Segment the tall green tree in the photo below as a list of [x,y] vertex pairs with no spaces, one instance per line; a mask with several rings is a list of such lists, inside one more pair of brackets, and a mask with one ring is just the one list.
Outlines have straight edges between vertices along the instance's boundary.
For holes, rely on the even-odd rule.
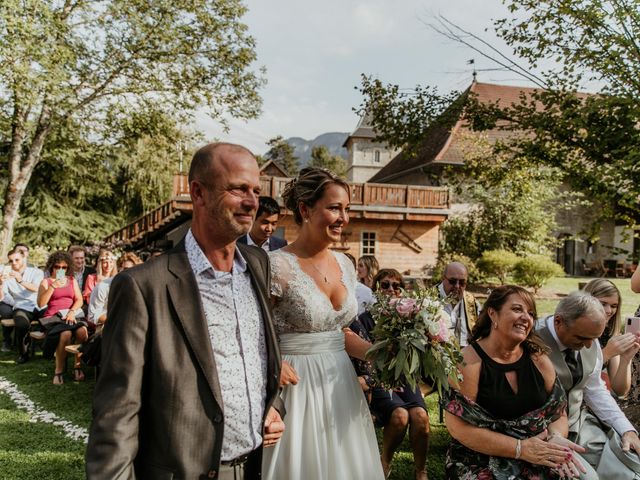
[[251,67],[255,57],[254,41],[240,19],[246,10],[240,0],[161,0],[150,2],[143,0],[84,0],[68,1],[46,0],[6,0],[0,3],[0,142],[10,145],[1,162],[7,173],[8,180],[3,190],[2,221],[0,232],[0,257],[4,256],[12,238],[14,225],[23,197],[38,163],[42,160],[49,136],[71,119],[94,136],[109,139],[109,132],[104,129],[106,117],[123,104],[138,105],[146,101],[169,106],[176,112],[190,112],[203,107],[212,117],[220,119],[224,113],[241,118],[255,118],[260,108],[259,88],[263,83],[262,75]]
[[183,158],[182,169],[187,172],[193,144],[200,138],[181,127],[178,119],[152,105],[144,108],[124,112],[106,121],[115,143],[106,144],[90,139],[81,126],[69,121],[65,127],[54,131],[49,137],[41,160],[36,167],[23,199],[20,216],[15,225],[15,239],[33,245],[42,245],[50,248],[62,248],[71,243],[89,243],[96,242],[126,222],[139,216],[170,198],[174,174],[179,170],[181,153]]
[[555,214],[574,197],[570,194],[562,194],[559,189],[560,182],[557,170],[550,168],[527,167],[513,168],[511,154],[495,155],[491,144],[485,136],[471,133],[463,136],[460,143],[466,167],[463,171],[451,172],[450,182],[459,203],[467,203],[475,205],[462,216],[454,217],[442,224],[445,242],[442,246],[443,252],[462,254],[476,260],[487,250],[506,250],[520,255],[546,253],[555,246],[553,232],[556,227]]
[[331,155],[327,147],[322,145],[320,146],[316,146],[312,148],[311,159],[309,166],[323,168],[329,170],[340,177],[345,179],[347,172],[347,163],[340,155]]
[[298,174],[299,170],[299,160],[294,153],[294,147],[289,144],[281,135],[268,140],[267,144],[270,148],[264,157],[268,160],[272,160],[285,170],[289,176],[294,176]]

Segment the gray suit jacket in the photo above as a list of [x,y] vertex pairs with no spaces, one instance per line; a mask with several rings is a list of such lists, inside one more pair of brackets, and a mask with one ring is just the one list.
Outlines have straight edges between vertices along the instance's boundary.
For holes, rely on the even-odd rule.
[[[102,363],[93,398],[93,418],[86,456],[86,476],[91,479],[172,479],[216,478],[219,469],[223,432],[223,409],[221,392],[207,326],[197,284],[182,242],[174,249],[145,264],[117,275],[111,286],[108,304],[108,322],[104,328],[102,349]],[[267,402],[265,414],[272,405],[282,412],[279,392],[280,354],[272,322],[269,298],[270,270],[266,253],[256,247],[238,246],[246,260],[263,316],[268,355]]]

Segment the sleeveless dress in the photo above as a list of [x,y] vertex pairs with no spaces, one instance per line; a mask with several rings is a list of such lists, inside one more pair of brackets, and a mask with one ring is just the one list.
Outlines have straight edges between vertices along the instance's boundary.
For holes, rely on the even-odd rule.
[[328,297],[319,290],[314,280],[301,269],[295,255],[281,250],[269,253],[272,270],[272,295],[278,299],[274,307],[275,328],[279,336],[282,357],[296,369],[300,380],[297,385],[285,386],[282,395],[286,410],[284,434],[275,447],[263,450],[263,477],[268,480],[333,480],[343,479],[356,480],[383,479],[383,475],[374,428],[365,397],[345,349],[343,328],[348,326],[357,313],[355,272],[347,256],[333,252],[342,272],[342,280],[347,292],[346,300],[337,312]]
[[[545,403],[548,397],[545,388],[545,379],[534,363],[528,351],[524,348],[520,359],[513,363],[504,364],[494,361],[482,348],[478,343],[474,342],[470,344],[482,360],[476,402],[497,418],[512,420],[538,408]],[[517,375],[517,393],[514,392],[506,377],[506,372],[515,371]]]

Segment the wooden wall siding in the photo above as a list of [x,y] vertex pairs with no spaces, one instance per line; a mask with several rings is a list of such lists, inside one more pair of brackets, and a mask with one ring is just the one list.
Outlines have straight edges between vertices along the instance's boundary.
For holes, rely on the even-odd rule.
[[[349,253],[357,259],[362,255],[361,246],[361,240],[362,232],[376,232],[376,256],[382,268],[395,268],[401,272],[409,271],[413,275],[420,275],[425,270],[435,265],[437,258],[440,222],[396,221],[383,222],[369,219],[352,218],[345,229],[342,241],[334,245],[335,250]],[[278,227],[284,227],[286,239],[290,242],[294,241],[298,235],[298,227],[293,220],[292,216],[288,215],[281,218]],[[399,226],[404,234],[420,247],[421,251],[417,252],[402,242],[394,236]]]

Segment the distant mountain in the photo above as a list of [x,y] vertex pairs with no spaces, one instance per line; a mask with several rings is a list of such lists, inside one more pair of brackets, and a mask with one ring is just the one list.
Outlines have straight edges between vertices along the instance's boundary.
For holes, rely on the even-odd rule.
[[341,146],[349,135],[349,133],[333,132],[322,134],[312,140],[308,140],[298,137],[291,137],[286,140],[295,150],[295,155],[299,158],[300,168],[305,166],[310,162],[312,148],[316,146],[326,146],[332,155],[339,155],[346,159],[347,157],[347,150]]

